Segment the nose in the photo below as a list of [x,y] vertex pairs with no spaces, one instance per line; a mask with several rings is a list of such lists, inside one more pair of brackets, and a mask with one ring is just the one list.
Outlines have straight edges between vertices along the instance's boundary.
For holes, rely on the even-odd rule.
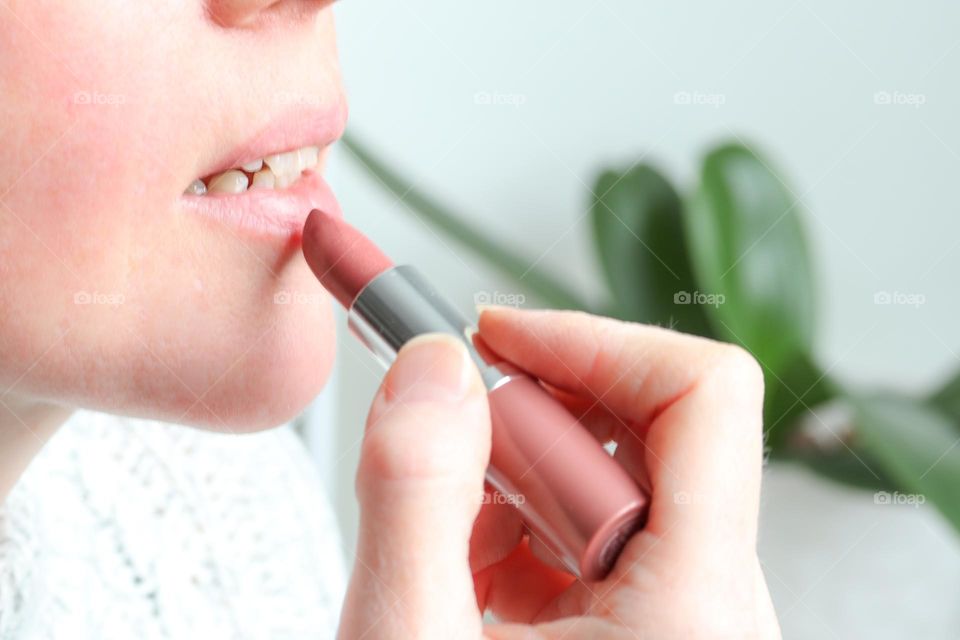
[[229,28],[253,26],[262,20],[271,19],[302,20],[310,17],[336,0],[206,0],[207,13],[213,21],[222,27]]

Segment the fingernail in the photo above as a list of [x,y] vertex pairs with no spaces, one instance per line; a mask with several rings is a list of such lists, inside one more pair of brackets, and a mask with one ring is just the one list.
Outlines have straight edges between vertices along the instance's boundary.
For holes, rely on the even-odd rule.
[[477,313],[482,313],[485,311],[495,311],[499,309],[503,309],[503,304],[491,304],[488,302],[483,302],[478,304],[473,305],[473,308],[477,310]]
[[475,312],[479,315],[485,312],[495,312],[505,309],[504,305],[493,304],[485,303],[475,304]]
[[412,401],[457,402],[465,397],[469,388],[472,363],[463,344],[453,336],[442,334],[431,334],[417,337],[404,345],[387,376],[385,387],[385,400],[389,403]]

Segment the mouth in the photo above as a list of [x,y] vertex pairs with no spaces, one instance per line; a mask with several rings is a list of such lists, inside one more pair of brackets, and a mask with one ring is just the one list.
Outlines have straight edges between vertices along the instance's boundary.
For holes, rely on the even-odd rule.
[[257,135],[229,153],[211,162],[183,191],[181,202],[188,210],[236,227],[248,236],[286,237],[300,233],[309,211],[316,208],[337,216],[341,213],[332,191],[320,174],[326,149],[342,135],[346,120],[346,109],[339,103],[332,108],[325,109],[311,108],[292,111],[273,121]]
[[195,179],[187,188],[183,194],[199,197],[218,194],[241,194],[249,190],[258,189],[283,190],[295,183],[307,171],[317,171],[320,157],[320,148],[316,146],[308,146],[287,152],[271,154],[266,156],[219,173]]

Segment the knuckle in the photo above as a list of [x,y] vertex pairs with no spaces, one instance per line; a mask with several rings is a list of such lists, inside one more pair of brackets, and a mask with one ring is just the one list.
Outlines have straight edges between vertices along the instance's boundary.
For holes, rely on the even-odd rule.
[[629,323],[613,319],[588,316],[592,319],[587,325],[589,339],[583,342],[587,345],[586,350],[590,357],[587,373],[587,379],[598,379],[602,377],[602,372],[610,369],[627,371],[632,368],[635,355],[631,347],[632,328]]

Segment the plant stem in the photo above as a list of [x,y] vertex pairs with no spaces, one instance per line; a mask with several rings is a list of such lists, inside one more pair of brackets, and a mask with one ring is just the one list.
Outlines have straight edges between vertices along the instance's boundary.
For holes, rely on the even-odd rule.
[[587,309],[588,305],[576,294],[559,281],[531,266],[529,260],[507,249],[498,241],[465,222],[463,218],[454,214],[448,207],[418,189],[409,181],[390,168],[352,135],[345,135],[342,140],[345,146],[370,174],[377,178],[381,185],[414,212],[419,214],[436,228],[473,252],[493,266],[510,276],[520,285],[534,293],[549,306],[557,308]]

